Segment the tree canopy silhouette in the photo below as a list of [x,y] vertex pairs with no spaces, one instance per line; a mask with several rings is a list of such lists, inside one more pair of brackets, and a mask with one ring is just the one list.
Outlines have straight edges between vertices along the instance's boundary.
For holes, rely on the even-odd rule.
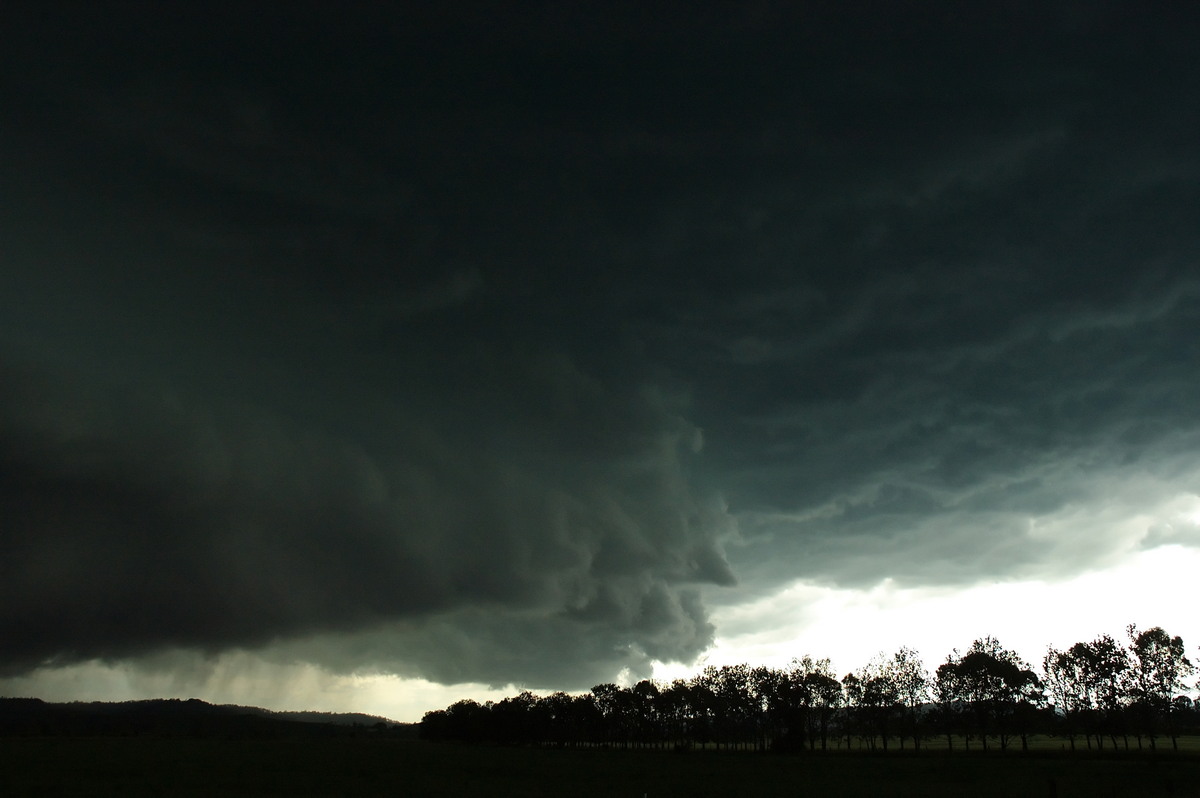
[[1008,750],[1015,740],[1027,751],[1031,734],[1057,735],[1074,750],[1080,737],[1088,749],[1129,748],[1131,739],[1154,750],[1158,737],[1168,736],[1176,748],[1179,734],[1200,731],[1200,706],[1187,695],[1185,679],[1194,672],[1181,639],[1156,626],[1143,632],[1130,625],[1127,646],[1106,634],[1060,651],[1050,647],[1041,662],[1041,673],[991,635],[976,639],[965,652],[953,651],[931,674],[916,651],[904,646],[890,656],[881,653],[861,668],[837,679],[829,660],[804,656],[781,668],[745,664],[708,666],[692,677],[665,683],[643,680],[629,686],[603,682],[580,696],[558,692],[541,697],[527,690],[498,702],[461,701],[424,715],[420,731],[426,739],[532,745],[686,749],[703,746],[727,750],[808,751],[855,748],[888,751],[892,746],[920,748],[931,739],[943,740],[946,747]]

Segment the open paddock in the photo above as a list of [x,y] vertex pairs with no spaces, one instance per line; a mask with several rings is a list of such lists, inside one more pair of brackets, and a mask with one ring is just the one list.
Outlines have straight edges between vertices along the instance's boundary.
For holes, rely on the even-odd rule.
[[1196,740],[1188,740],[1185,752],[1064,754],[1043,750],[1024,755],[1017,752],[892,752],[885,754],[838,753],[781,755],[701,751],[685,752],[482,747],[384,739],[266,740],[130,738],[9,738],[0,740],[0,795],[105,796],[397,795],[414,796],[621,796],[657,798],[672,796],[948,796],[1100,798],[1200,795],[1200,759]]

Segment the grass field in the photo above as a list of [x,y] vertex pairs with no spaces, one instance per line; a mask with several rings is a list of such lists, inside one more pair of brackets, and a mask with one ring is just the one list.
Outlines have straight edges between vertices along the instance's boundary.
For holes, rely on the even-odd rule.
[[0,796],[202,796],[296,795],[347,796],[619,796],[655,798],[674,796],[979,796],[1081,798],[1129,796],[1200,796],[1200,758],[1194,753],[1076,755],[999,753],[847,754],[778,756],[744,753],[526,749],[463,746],[412,741],[360,739],[245,741],[133,738],[0,738]]

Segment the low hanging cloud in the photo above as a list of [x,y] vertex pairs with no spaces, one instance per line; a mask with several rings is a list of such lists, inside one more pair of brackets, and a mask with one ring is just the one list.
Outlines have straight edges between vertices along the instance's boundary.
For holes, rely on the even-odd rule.
[[[990,115],[986,131],[970,115],[944,117],[953,148],[899,134],[921,120],[902,109],[883,114],[901,149],[882,169],[849,171],[844,186],[807,185],[805,193],[766,180],[703,206],[681,204],[662,234],[690,228],[703,240],[684,244],[702,269],[708,252],[737,251],[760,279],[709,294],[641,326],[651,350],[697,374],[697,396],[719,397],[695,416],[708,432],[708,467],[719,473],[743,535],[729,556],[747,589],[713,600],[734,601],[799,580],[863,588],[892,579],[905,586],[972,584],[1028,578],[1063,579],[1119,561],[1140,545],[1195,540],[1162,527],[1173,502],[1197,492],[1200,415],[1192,398],[1200,304],[1193,205],[1195,156],[1177,151],[1175,108],[1190,101],[1190,88],[1144,106],[1152,130],[1114,111],[1084,70],[1065,84],[1043,83],[1063,103],[1028,103],[1020,123]],[[753,228],[719,227],[720,220],[745,218],[754,210],[761,219]],[[1157,166],[1172,151],[1174,171]]]
[[[738,464],[726,472],[729,494],[738,512],[744,543],[731,556],[748,583],[785,582],[803,562],[803,576],[831,584],[868,586],[888,577],[907,585],[970,584],[993,579],[1064,578],[1119,560],[1143,540],[1189,543],[1195,538],[1150,530],[1168,519],[1155,516],[1200,485],[1194,454],[1200,443],[1200,416],[1190,398],[1191,371],[1179,362],[1195,362],[1191,336],[1200,315],[1196,283],[1181,277],[1121,297],[1098,297],[1079,306],[1059,306],[1053,296],[1028,297],[993,290],[988,302],[1008,319],[970,341],[939,333],[887,338],[888,308],[878,308],[847,334],[851,341],[869,336],[888,343],[848,354],[836,369],[822,362],[823,352],[793,354],[785,361],[798,373],[827,381],[782,400],[766,392],[738,418],[741,442],[756,441],[763,458]],[[738,363],[744,385],[755,383],[757,366]],[[712,435],[714,449],[721,452],[726,439]],[[905,306],[910,300],[896,294],[891,302]],[[912,289],[912,305],[926,291]],[[941,325],[954,323],[945,309]]]
[[221,656],[479,682],[582,687],[658,660],[690,660],[718,634],[706,608],[802,583],[854,590],[887,583],[904,590],[1080,575],[1141,547],[1192,544],[1200,411],[1193,400],[1200,312],[1194,46],[1178,33],[1195,27],[1109,4],[1085,12],[928,15],[775,9],[645,17],[575,25],[573,9],[518,19],[399,10],[345,14],[303,8],[288,29],[240,13],[144,14],[137,24],[52,24],[30,13],[5,44],[13,122],[2,133],[0,235],[13,245],[0,277],[0,626],[6,674],[55,663],[135,660],[148,672]]
[[[6,368],[0,420],[3,532],[0,543],[5,673],[90,659],[126,659],[173,647],[201,651],[285,645],[296,657],[347,669],[369,667],[448,680],[573,682],[662,659],[690,660],[710,644],[713,630],[694,592],[698,585],[733,581],[720,549],[735,527],[718,499],[697,497],[683,475],[699,433],[652,393],[610,394],[562,358],[536,358],[512,369],[523,375],[507,388],[537,410],[496,439],[521,440],[523,451],[413,423],[377,457],[361,444],[246,412],[218,418],[179,403],[88,392],[30,369]],[[303,642],[314,635],[338,644]]]

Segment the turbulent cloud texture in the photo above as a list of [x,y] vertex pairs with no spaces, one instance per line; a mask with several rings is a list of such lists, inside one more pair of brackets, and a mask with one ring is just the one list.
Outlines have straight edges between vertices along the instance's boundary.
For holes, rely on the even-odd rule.
[[1196,544],[1193,522],[1155,515],[1184,505],[1200,484],[1200,416],[1192,385],[1200,367],[1200,155],[1200,84],[1186,17],[1115,2],[876,14],[773,3],[654,12],[633,4],[593,16],[569,3],[511,19],[484,3],[339,12],[304,3],[269,19],[220,2],[151,10],[17,12],[0,42],[8,123],[0,131],[0,239],[0,669],[9,674],[93,659],[154,661],[165,652],[257,652],[270,661],[468,681],[578,687],[703,653],[716,634],[708,608],[797,583],[911,588],[1074,576],[1143,547]]
[[697,584],[732,581],[719,545],[734,529],[723,507],[696,498],[683,477],[682,461],[691,455],[697,432],[650,395],[613,396],[559,359],[537,364],[515,386],[526,404],[519,424],[508,430],[503,418],[489,429],[495,440],[481,440],[478,433],[444,434],[407,418],[377,423],[382,442],[362,444],[250,414],[224,420],[161,401],[135,403],[130,396],[86,397],[81,389],[11,369],[6,375],[3,421],[4,631],[7,668],[19,669],[47,661],[136,655],[162,647],[260,646],[275,639],[400,623],[397,640],[419,639],[364,652],[379,667],[398,667],[410,660],[437,677],[481,678],[522,668],[548,680],[568,678],[575,662],[541,654],[547,650],[620,669],[628,658],[690,659],[710,642],[712,630],[690,590]]

